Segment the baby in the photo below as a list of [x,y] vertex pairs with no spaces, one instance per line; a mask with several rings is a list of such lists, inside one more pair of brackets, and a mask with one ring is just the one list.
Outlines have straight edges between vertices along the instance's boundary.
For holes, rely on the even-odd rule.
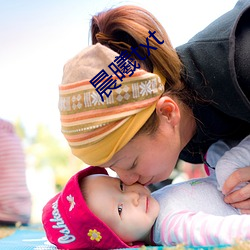
[[[245,161],[249,163],[250,153],[250,135],[239,144],[228,151],[228,145],[221,141],[213,145],[208,151],[207,160],[210,166],[216,163],[216,170],[217,180],[211,167],[209,177],[196,179],[181,183],[167,186],[151,194],[149,190],[140,184],[134,184],[130,186],[124,185],[119,178],[110,177],[105,169],[97,167],[89,167],[77,173],[68,181],[63,190],[47,203],[43,211],[43,224],[49,241],[61,249],[102,249],[131,248],[143,245],[175,245],[179,243],[183,243],[189,246],[201,246],[227,244],[233,244],[236,239],[246,240],[250,238],[250,215],[241,215],[238,210],[227,204],[223,200],[224,196],[219,189],[223,188],[223,181],[228,176],[222,176],[219,169],[223,164],[221,173],[225,174],[225,164],[228,164],[228,174],[242,166],[246,166]],[[219,160],[220,153],[227,151]]]

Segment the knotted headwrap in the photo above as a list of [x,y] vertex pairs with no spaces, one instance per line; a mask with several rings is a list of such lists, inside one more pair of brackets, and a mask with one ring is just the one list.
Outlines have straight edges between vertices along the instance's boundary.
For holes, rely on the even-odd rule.
[[[164,83],[165,79],[156,74],[150,73],[140,69],[135,71],[133,75],[127,75],[121,82],[107,66],[119,56],[116,52],[98,43],[83,50],[65,65],[62,83],[59,87],[59,107],[61,118],[62,131],[70,146],[73,154],[87,164],[96,166],[104,163],[111,159],[115,153],[128,143],[145,123],[154,111],[157,101],[164,91]],[[122,86],[113,90],[108,98],[103,94],[104,101],[102,101],[100,96],[90,81],[103,69],[116,80],[117,78],[117,86],[122,83]]]

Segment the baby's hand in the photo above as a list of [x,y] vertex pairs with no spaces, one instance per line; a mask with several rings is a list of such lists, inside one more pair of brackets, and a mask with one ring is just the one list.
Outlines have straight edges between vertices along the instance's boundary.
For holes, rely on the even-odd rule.
[[[249,184],[250,176],[250,166],[243,168],[241,168],[232,173],[224,183],[222,191],[225,196],[224,200],[225,202],[230,204],[234,207],[240,209],[241,213],[248,214],[250,214],[250,182]],[[244,187],[241,188],[235,191],[231,192],[234,188],[243,183],[245,183]]]

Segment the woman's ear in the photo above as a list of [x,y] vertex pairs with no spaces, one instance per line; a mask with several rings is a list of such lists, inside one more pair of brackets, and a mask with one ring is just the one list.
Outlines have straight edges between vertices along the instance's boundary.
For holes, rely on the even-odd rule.
[[162,96],[158,101],[156,105],[156,112],[159,118],[164,120],[174,126],[178,124],[180,121],[180,110],[178,105],[173,99],[168,96]]

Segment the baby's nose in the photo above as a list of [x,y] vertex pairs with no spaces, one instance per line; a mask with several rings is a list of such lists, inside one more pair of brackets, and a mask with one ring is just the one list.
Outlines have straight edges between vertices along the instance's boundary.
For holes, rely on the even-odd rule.
[[129,200],[134,206],[138,206],[139,204],[139,200],[140,196],[137,192],[131,191],[132,192],[127,192],[126,195],[128,200],[129,198]]

